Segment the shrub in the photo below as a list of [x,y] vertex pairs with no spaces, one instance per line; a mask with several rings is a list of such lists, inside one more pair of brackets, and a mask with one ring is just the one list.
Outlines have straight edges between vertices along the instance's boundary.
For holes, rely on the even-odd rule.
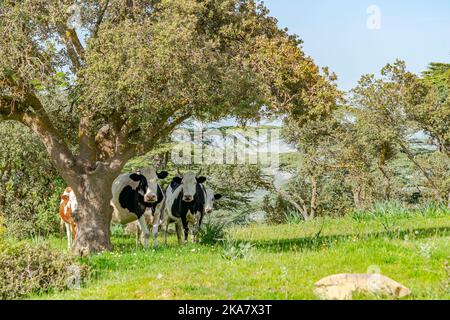
[[288,210],[285,214],[286,223],[289,224],[299,224],[304,221],[304,219],[301,214],[294,210]]
[[201,227],[198,234],[201,243],[206,244],[214,244],[224,239],[226,234],[226,229],[231,226],[236,225],[246,225],[249,220],[249,215],[247,211],[238,211],[216,210],[213,214],[205,216]]
[[221,240],[225,238],[225,230],[227,223],[223,221],[216,219],[209,219],[203,223],[200,229],[198,234],[200,241],[200,243],[205,244],[214,244]]
[[19,124],[6,122],[0,124],[0,213],[4,218],[8,236],[16,238],[22,238],[39,235],[44,236],[59,230],[59,217],[58,213],[59,197],[66,185],[56,172],[51,163],[41,142],[33,135],[29,129]]
[[433,202],[426,202],[428,203],[421,204],[417,206],[416,211],[417,213],[427,217],[437,217],[441,216],[450,215],[450,208],[448,208],[446,204]]
[[265,213],[265,219],[268,224],[274,225],[283,224],[287,222],[287,218],[286,213],[292,211],[292,210],[287,202],[283,200],[280,196],[272,194],[267,194],[269,195],[264,196],[262,203],[262,209]]
[[416,205],[410,205],[397,201],[392,201],[388,202],[383,202],[375,203],[373,207],[365,211],[355,211],[352,216],[356,221],[364,221],[376,219],[384,219],[407,218],[414,216],[433,217],[445,216],[450,214],[450,211],[445,204],[441,204],[433,202],[429,202]]
[[228,237],[222,241],[223,246],[222,257],[223,258],[227,260],[234,260],[239,259],[250,258],[253,249],[253,245],[251,243],[245,242],[239,242],[229,237]]
[[22,298],[31,294],[40,294],[77,287],[89,274],[87,267],[77,263],[75,258],[63,252],[52,250],[47,243],[33,244],[23,242],[12,244],[5,241],[0,243],[0,299],[15,299]]
[[125,235],[125,229],[123,225],[114,223],[111,226],[111,235],[116,236],[121,236]]

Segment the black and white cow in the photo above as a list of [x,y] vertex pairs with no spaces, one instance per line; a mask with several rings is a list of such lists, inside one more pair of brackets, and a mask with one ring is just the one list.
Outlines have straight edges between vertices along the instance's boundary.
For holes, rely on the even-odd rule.
[[169,223],[175,223],[179,243],[182,244],[181,228],[183,228],[184,232],[184,243],[188,243],[189,225],[190,225],[195,234],[199,225],[199,221],[204,211],[206,200],[206,196],[203,185],[207,178],[202,176],[197,178],[194,172],[186,172],[180,177],[174,177],[166,192],[166,199],[164,220],[163,224],[165,227],[165,242],[167,245],[167,234]]
[[142,233],[141,240],[144,246],[148,247],[150,232],[148,229],[145,217],[145,213],[153,216],[152,222],[154,241],[155,248],[158,244],[157,237],[161,214],[163,213],[165,201],[165,195],[158,183],[158,179],[164,179],[168,176],[168,172],[164,171],[158,173],[152,166],[139,172],[130,174],[123,174],[116,178],[112,186],[112,193],[113,197],[110,204],[113,208],[113,216],[112,221],[124,225],[133,222],[137,220]]
[[211,188],[206,188],[202,185],[203,188],[205,193],[205,201],[204,210],[201,215],[201,217],[199,223],[199,228],[201,225],[202,221],[205,214],[211,214],[214,209],[214,202],[222,198],[222,195],[218,193],[216,195],[214,192]]
[[199,215],[197,220],[196,221],[197,224],[192,228],[193,237],[193,241],[196,242],[198,241],[198,233],[201,227],[201,225],[205,215],[210,214],[211,214],[214,208],[214,202],[222,198],[222,194],[215,194],[213,190],[209,188],[205,188],[204,184],[200,184],[200,186],[204,194],[204,196],[205,202],[203,206],[199,206]]

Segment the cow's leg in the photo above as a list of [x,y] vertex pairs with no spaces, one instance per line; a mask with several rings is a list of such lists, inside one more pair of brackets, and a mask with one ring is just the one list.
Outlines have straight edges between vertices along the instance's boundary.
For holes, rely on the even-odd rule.
[[140,228],[137,224],[136,226],[135,235],[136,245],[136,249],[139,245],[139,240],[140,232]]
[[149,242],[150,231],[149,231],[145,220],[145,216],[143,214],[138,220],[141,231],[141,235],[142,243],[145,248],[148,248]]
[[160,216],[161,214],[160,209],[156,208],[155,213],[153,219],[153,230],[152,230],[154,241],[154,248],[156,249],[158,246],[158,230],[160,222]]
[[70,223],[71,227],[71,230],[72,240],[75,240],[76,232],[76,226],[74,222],[73,223],[73,219]]
[[167,215],[164,218],[163,222],[164,232],[164,245],[167,246],[167,239],[168,233],[169,219]]
[[65,223],[63,219],[61,217],[60,220],[60,233],[63,234],[65,227]]
[[203,220],[204,214],[205,213],[201,212],[200,215],[197,226],[197,231],[195,241],[197,242],[199,241],[198,237],[199,231],[200,233],[201,225]]
[[184,243],[186,244],[188,241],[189,227],[187,219],[186,214],[182,214],[181,216],[182,224],[184,231]]
[[195,222],[193,229],[193,240],[192,238],[193,243],[197,243],[198,241],[198,236],[200,229],[200,218],[199,220]]
[[67,238],[68,248],[70,251],[72,244],[72,240],[71,227],[69,223],[65,223],[66,232]]
[[189,233],[190,233],[192,237],[191,239],[192,243],[195,243],[196,231],[196,221],[195,221],[190,225],[189,229]]
[[204,212],[201,212],[200,215],[198,226],[199,230],[200,228],[203,220],[204,214]]
[[161,222],[163,226],[164,232],[164,245],[167,246],[167,241],[169,222],[170,220],[168,210],[167,212],[167,207],[164,207],[162,212],[164,213],[161,220],[163,221]]
[[183,244],[182,235],[182,225],[181,220],[177,220],[175,223],[176,230],[178,241],[178,242],[180,245]]

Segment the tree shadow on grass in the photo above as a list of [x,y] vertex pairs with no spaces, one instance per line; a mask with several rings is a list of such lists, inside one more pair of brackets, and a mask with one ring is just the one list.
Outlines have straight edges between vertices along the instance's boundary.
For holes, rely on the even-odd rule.
[[[450,227],[436,227],[434,228],[421,228],[402,230],[391,230],[371,233],[349,234],[341,234],[322,236],[319,234],[306,237],[286,239],[264,240],[250,241],[255,248],[273,252],[288,251],[318,250],[330,247],[333,245],[352,241],[354,240],[361,241],[380,238],[397,239],[403,239],[407,238],[411,240],[437,236],[441,237],[450,235]],[[241,239],[236,242],[241,243],[250,242]]]
[[111,238],[113,245],[113,252],[119,252],[123,254],[136,253],[158,253],[160,254],[165,252],[180,253],[184,251],[189,251],[194,248],[199,246],[199,244],[193,244],[190,242],[186,245],[179,245],[175,235],[169,233],[168,239],[168,243],[166,246],[163,241],[164,237],[164,233],[160,233],[158,237],[158,247],[154,249],[153,242],[153,238],[150,236],[148,249],[144,247],[140,241],[136,242],[136,238],[135,235],[126,235],[128,234],[115,235]]

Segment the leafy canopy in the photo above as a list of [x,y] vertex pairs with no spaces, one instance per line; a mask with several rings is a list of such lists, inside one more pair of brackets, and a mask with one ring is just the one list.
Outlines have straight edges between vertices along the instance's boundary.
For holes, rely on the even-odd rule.
[[[0,5],[0,115],[5,119],[19,120],[31,127],[43,121],[35,131],[43,129],[54,133],[87,161],[115,159],[118,155],[128,159],[137,152],[153,148],[156,142],[168,135],[179,123],[190,117],[212,122],[231,115],[243,123],[271,114],[289,113],[299,118],[312,109],[329,108],[320,103],[328,80],[322,76],[313,61],[302,52],[299,39],[278,28],[276,20],[268,16],[268,10],[261,4],[252,0],[189,0],[179,1],[171,0],[151,1],[140,0],[78,1],[79,23],[72,25],[74,11],[72,1],[52,1],[26,0],[21,2],[3,1]],[[32,119],[24,119],[22,115],[29,115]],[[69,135],[67,131],[79,133]]]

